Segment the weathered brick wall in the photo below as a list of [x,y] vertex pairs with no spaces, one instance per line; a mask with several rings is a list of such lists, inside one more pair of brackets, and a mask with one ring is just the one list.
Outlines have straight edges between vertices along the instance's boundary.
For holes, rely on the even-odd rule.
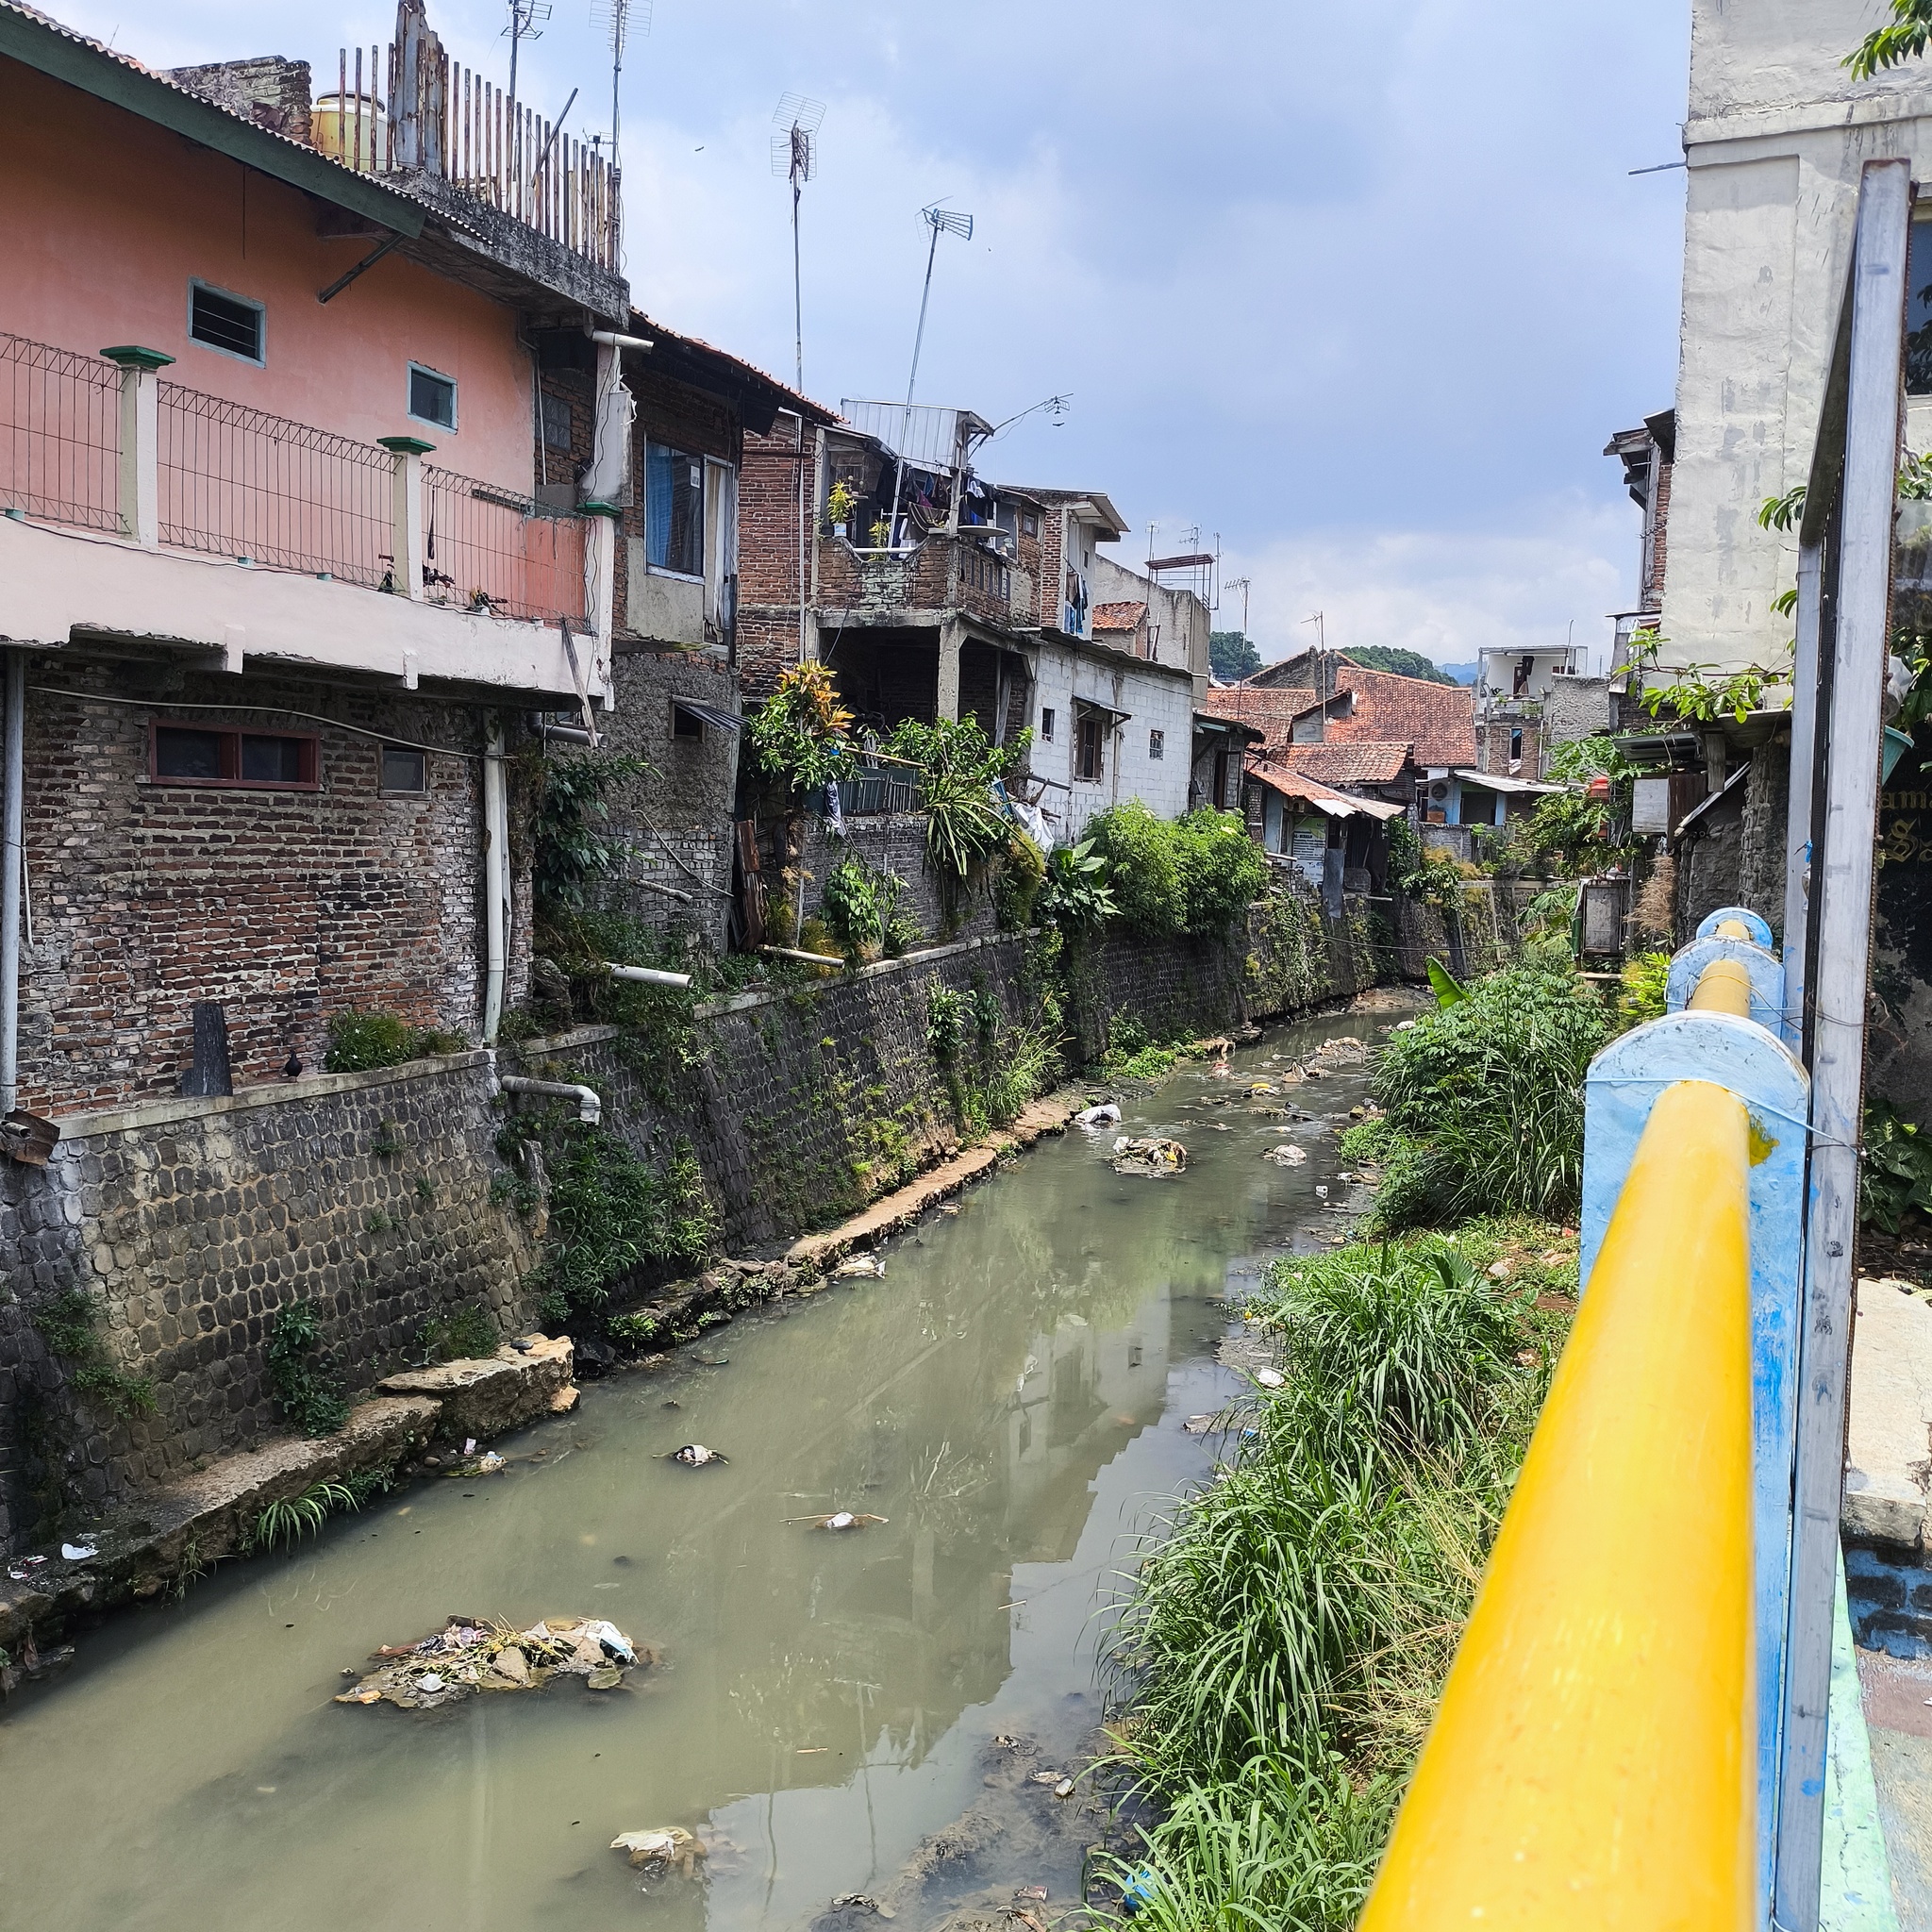
[[[479,1052],[383,1073],[324,1076],[217,1101],[179,1101],[79,1122],[43,1172],[0,1162],[0,1542],[10,1547],[59,1503],[84,1508],[125,1498],[211,1457],[256,1443],[279,1428],[264,1350],[274,1312],[299,1299],[319,1307],[327,1348],[354,1393],[416,1358],[422,1324],[468,1304],[485,1307],[505,1332],[526,1316],[518,1284],[534,1258],[533,1227],[491,1198],[497,1174],[487,1056]],[[125,1421],[71,1387],[71,1367],[50,1357],[33,1322],[55,1297],[77,1288],[93,1299],[108,1360],[152,1382],[156,1412]]]
[[[769,694],[783,671],[798,660],[800,423],[797,418],[780,415],[767,437],[745,433],[739,488],[740,594],[737,647],[741,684],[748,705]],[[816,446],[808,435],[802,458],[809,467]]]
[[[192,1058],[192,1003],[210,999],[225,1006],[236,1081],[275,1077],[292,1049],[311,1069],[321,1067],[329,1016],[354,1006],[464,1034],[477,1025],[482,992],[480,715],[424,693],[344,691],[268,677],[188,674],[165,695],[143,696],[126,669],[61,656],[31,660],[26,724],[26,861],[33,906],[22,1011],[23,1105],[56,1116],[175,1091]],[[311,791],[151,783],[148,735],[151,722],[318,735],[319,788]],[[375,732],[450,751],[428,758],[426,793],[385,795]]]
[[994,907],[983,891],[965,892],[949,908],[939,879],[926,864],[926,821],[921,813],[906,812],[847,817],[843,840],[833,835],[824,820],[814,817],[803,821],[803,859],[808,874],[804,894],[807,918],[821,914],[825,881],[833,868],[846,859],[859,860],[875,871],[892,871],[905,885],[905,903],[927,945],[992,936],[997,926]]
[[697,935],[712,951],[724,950],[733,874],[733,815],[740,748],[739,735],[706,723],[699,737],[677,737],[673,728],[673,700],[685,697],[726,712],[739,709],[736,679],[719,653],[619,648],[614,664],[615,707],[600,724],[611,751],[643,758],[651,768],[644,776],[620,783],[608,793],[605,833],[625,848],[617,873],[598,892],[598,904],[657,928]]

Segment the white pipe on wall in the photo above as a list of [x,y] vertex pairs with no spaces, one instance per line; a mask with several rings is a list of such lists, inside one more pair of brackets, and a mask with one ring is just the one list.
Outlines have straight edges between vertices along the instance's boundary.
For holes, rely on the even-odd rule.
[[501,723],[492,717],[489,726],[483,763],[485,938],[486,967],[483,1029],[485,1044],[494,1045],[500,1026],[505,997],[508,887],[507,797],[503,766],[504,745]]

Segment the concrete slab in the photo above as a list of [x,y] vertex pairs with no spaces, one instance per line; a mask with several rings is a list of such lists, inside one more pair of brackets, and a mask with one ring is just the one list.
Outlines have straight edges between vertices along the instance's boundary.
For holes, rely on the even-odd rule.
[[1890,1868],[1892,1892],[1900,1932],[1932,1932],[1932,1660],[1905,1660],[1862,1649],[1857,1657],[1879,1814]]
[[558,1412],[558,1399],[573,1381],[574,1345],[568,1337],[550,1338],[538,1331],[498,1349],[491,1357],[463,1358],[387,1377],[377,1387],[382,1394],[429,1396],[441,1406],[437,1433],[444,1439],[491,1438],[546,1413]]
[[1907,1282],[1867,1278],[1857,1282],[1857,1309],[1850,1392],[1849,1453],[1841,1514],[1846,1537],[1898,1546],[1923,1546],[1927,1509],[1927,1483],[1932,1474],[1932,1307]]
[[1861,1703],[1859,1674],[1848,1611],[1844,1569],[1840,1564],[1836,1586],[1819,1921],[1821,1932],[1902,1932],[1893,1903],[1887,1839],[1881,1824],[1869,1735]]

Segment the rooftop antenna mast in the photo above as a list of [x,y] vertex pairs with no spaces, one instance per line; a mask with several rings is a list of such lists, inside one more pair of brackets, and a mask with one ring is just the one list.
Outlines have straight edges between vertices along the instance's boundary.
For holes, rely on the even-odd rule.
[[509,0],[508,24],[502,33],[511,41],[509,69],[508,104],[512,136],[512,176],[521,180],[523,168],[521,127],[517,113],[519,49],[523,41],[541,38],[542,25],[550,19],[552,8],[549,0]]
[[[1331,667],[1328,662],[1325,641],[1325,625],[1324,613],[1320,610],[1302,620],[1303,624],[1313,624],[1317,629],[1317,698],[1323,702],[1334,695]],[[1324,710],[1319,714],[1318,723],[1322,737],[1325,740],[1326,714]]]
[[1242,600],[1242,614],[1241,636],[1245,639],[1248,635],[1250,578],[1245,575],[1229,581],[1223,587],[1229,591],[1240,591]]
[[794,345],[795,389],[803,394],[802,341],[802,289],[800,245],[800,208],[803,185],[815,175],[818,157],[817,134],[825,111],[824,104],[791,92],[782,94],[773,118],[774,125],[785,130],[771,137],[772,173],[788,178],[791,184],[794,266]]
[[912,406],[938,241],[941,233],[949,233],[970,241],[974,231],[973,216],[934,204],[922,210],[922,217],[932,230],[901,435],[895,476],[891,533],[892,547],[898,547],[903,513],[901,502],[906,463],[905,446],[910,436]]
[[655,0],[591,0],[591,24],[604,26],[611,58],[611,108],[609,172],[613,223],[618,203],[616,191],[620,178],[620,85],[626,38],[633,24],[641,36],[649,36]]

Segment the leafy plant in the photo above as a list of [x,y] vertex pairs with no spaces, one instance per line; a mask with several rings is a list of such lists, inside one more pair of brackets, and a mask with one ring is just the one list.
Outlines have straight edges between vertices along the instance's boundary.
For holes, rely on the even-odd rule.
[[497,1324],[482,1303],[464,1303],[442,1316],[425,1321],[418,1331],[418,1344],[425,1360],[436,1362],[493,1357],[500,1342]]
[[859,860],[846,859],[834,866],[825,880],[822,896],[822,915],[846,958],[853,963],[882,949],[886,928],[875,874]]
[[538,779],[532,820],[534,891],[540,912],[582,908],[589,893],[618,868],[628,847],[601,829],[608,816],[608,793],[618,785],[648,774],[648,761],[630,755],[584,750],[547,754],[536,766]]
[[1047,858],[1041,907],[1043,917],[1063,929],[1080,930],[1098,926],[1119,911],[1108,882],[1108,859],[1095,851],[1091,838],[1072,846],[1057,846]]
[[156,1399],[151,1379],[121,1369],[111,1358],[99,1333],[101,1307],[83,1289],[66,1290],[31,1312],[32,1324],[48,1350],[69,1361],[68,1380],[71,1388],[98,1401],[123,1422],[156,1411]]
[[[1757,512],[1757,520],[1760,527],[1785,532],[1792,528],[1801,519],[1807,492],[1807,485],[1800,483],[1781,494],[1764,499]],[[1636,634],[1640,638],[1656,638],[1655,631],[1641,631]]]
[[320,1313],[312,1303],[297,1300],[281,1308],[273,1318],[266,1356],[269,1377],[285,1418],[304,1435],[313,1438],[334,1434],[346,1421],[350,1407],[340,1376],[334,1370],[321,1343]]
[[1427,977],[1439,1009],[1445,1009],[1458,1004],[1467,998],[1466,991],[1448,970],[1436,958],[1430,957],[1425,962]]
[[854,715],[841,704],[830,669],[821,661],[807,660],[784,672],[773,695],[750,718],[748,734],[754,762],[766,776],[781,781],[792,791],[809,791],[845,776],[854,759],[855,748],[849,733]]
[[1185,926],[1187,911],[1178,851],[1169,826],[1137,799],[1100,813],[1087,826],[1087,841],[1108,864],[1108,882],[1123,923],[1147,937],[1178,933]]
[[1628,1025],[1662,1017],[1666,1009],[1667,985],[1673,955],[1666,951],[1654,951],[1638,956],[1625,963],[1622,971],[1617,1008]]
[[994,885],[994,898],[999,929],[1008,932],[1023,930],[1032,924],[1047,879],[1048,858],[1026,833],[1014,828],[1002,854]]
[[999,998],[982,974],[975,974],[968,1001],[981,1058],[990,1059],[997,1044],[1003,1011]]
[[1180,876],[1183,929],[1198,938],[1224,937],[1268,887],[1267,864],[1241,815],[1204,808],[1186,814],[1172,826]]
[[467,1041],[434,1026],[418,1027],[392,1014],[351,1008],[330,1018],[325,1065],[326,1071],[338,1073],[379,1069],[424,1058],[466,1051]]
[[1447,917],[1459,912],[1464,905],[1463,877],[1453,857],[1445,850],[1425,845],[1407,817],[1388,821],[1389,879],[1398,893],[1431,907]]
[[1857,80],[1870,79],[1881,71],[1924,55],[1932,33],[1932,0],[1892,0],[1890,23],[1870,32],[1841,62]]
[[540,1274],[545,1319],[563,1320],[581,1310],[600,1307],[615,1288],[640,1270],[671,1264],[697,1266],[708,1253],[721,1223],[691,1149],[682,1143],[661,1166],[646,1163],[606,1128],[573,1124],[564,1129],[552,1153],[548,1246]]
[[936,1061],[943,1068],[951,1068],[957,1062],[962,1037],[965,997],[956,990],[946,987],[935,978],[929,985],[927,1000],[927,1045]]
[[893,756],[922,766],[917,807],[926,819],[926,860],[943,886],[964,882],[973,869],[1005,849],[1013,837],[1013,823],[993,793],[992,786],[1023,763],[1031,735],[1025,731],[1006,745],[994,746],[974,717],[960,721],[939,720],[929,724],[909,718],[896,726],[887,747]]
[[858,505],[858,497],[848,482],[842,478],[836,481],[827,494],[825,508],[826,519],[833,525],[850,525]]
[[1900,1233],[1906,1214],[1914,1210],[1932,1217],[1932,1139],[1885,1100],[1874,1100],[1865,1108],[1860,1169],[1860,1220],[1896,1237]]
[[1790,670],[1753,664],[1725,674],[1716,666],[1693,663],[1670,669],[1670,682],[1645,685],[1641,702],[1653,720],[1667,711],[1682,720],[1709,724],[1727,714],[1740,722],[1756,709],[1789,708],[1791,701],[1789,693],[1778,708],[1766,706],[1766,691],[1791,685]]

